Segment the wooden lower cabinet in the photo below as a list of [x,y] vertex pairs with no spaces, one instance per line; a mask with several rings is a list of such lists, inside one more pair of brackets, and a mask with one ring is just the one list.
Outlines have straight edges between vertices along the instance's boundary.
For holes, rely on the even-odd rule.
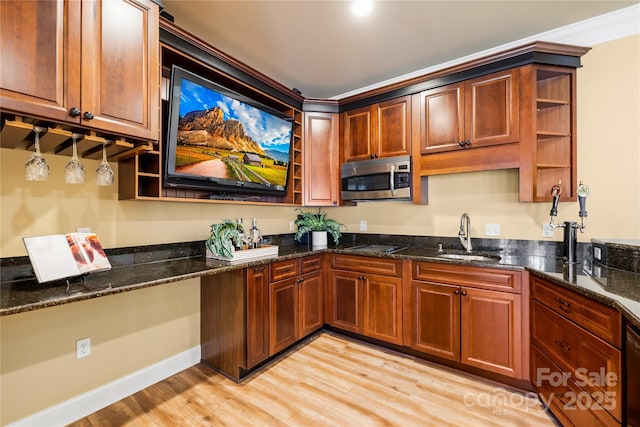
[[263,361],[269,357],[269,329],[268,325],[269,313],[269,271],[267,266],[247,267],[247,295],[246,300],[247,312],[246,316],[247,332],[247,337],[246,348],[247,356],[246,369],[251,368]]
[[[272,278],[273,279],[273,272],[278,271],[288,276],[290,271],[295,272],[294,276],[278,281],[274,281],[269,285],[269,328],[270,332],[269,355],[273,355],[295,343],[299,340],[321,328],[324,323],[324,289],[321,256],[317,255],[293,260],[280,261],[271,264]],[[304,274],[300,274],[305,271],[310,271]],[[291,266],[294,260],[294,267]]]
[[623,422],[624,391],[623,382],[623,360],[621,347],[621,315],[616,310],[536,277],[532,277],[531,326],[531,378],[534,387],[542,399],[546,399],[554,415],[565,425],[595,425],[618,426]]
[[461,363],[514,378],[522,378],[522,316],[521,296],[518,294],[462,287],[460,291],[461,309]]
[[[458,266],[452,265],[414,262],[412,268],[412,280],[406,283],[406,296],[408,312],[404,319],[408,320],[405,344],[418,351],[517,379],[526,379],[529,371],[523,367],[528,359],[528,334],[524,333],[528,328],[528,323],[523,321],[523,307],[520,282],[522,272]],[[510,292],[482,288],[484,282],[487,287],[519,290]],[[474,286],[459,286],[466,283]]]
[[410,304],[410,315],[411,323],[409,327],[411,331],[410,346],[415,350],[452,360],[460,360],[460,306],[459,287],[453,286],[412,281],[410,285],[411,289]]
[[[329,304],[327,323],[334,327],[391,343],[401,345],[403,341],[402,326],[402,274],[401,261],[354,256],[335,255],[332,261],[332,266],[339,265],[346,268],[353,268],[355,271],[346,271],[333,268],[329,274],[327,299]],[[370,271],[384,271],[397,272],[396,277],[370,273]],[[369,263],[371,268],[366,268]]]

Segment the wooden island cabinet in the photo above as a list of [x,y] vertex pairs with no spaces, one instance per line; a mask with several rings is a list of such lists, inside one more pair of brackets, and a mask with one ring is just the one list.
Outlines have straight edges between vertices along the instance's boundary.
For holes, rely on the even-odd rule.
[[159,140],[159,6],[150,0],[15,1],[0,1],[2,30],[0,42],[4,53],[0,73],[0,102],[2,109],[9,112],[147,140]]
[[202,361],[234,380],[239,381],[260,364],[324,326],[324,263],[322,254],[318,254],[254,266],[209,276],[203,276],[201,284],[201,354]]

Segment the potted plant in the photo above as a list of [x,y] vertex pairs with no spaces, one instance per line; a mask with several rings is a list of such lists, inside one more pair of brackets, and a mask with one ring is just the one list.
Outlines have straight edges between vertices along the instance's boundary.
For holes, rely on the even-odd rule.
[[238,230],[238,225],[235,221],[228,219],[224,219],[222,223],[218,224],[212,224],[209,238],[205,241],[205,245],[209,252],[220,257],[229,259],[233,257],[234,247],[234,241],[237,246],[242,244],[240,234]]
[[311,232],[312,244],[314,248],[327,248],[327,234],[331,234],[336,246],[342,234],[340,230],[344,225],[332,219],[326,218],[326,213],[321,212],[320,207],[317,213],[311,212],[303,212],[298,207],[299,214],[295,222],[297,229],[294,238],[299,242],[305,234]]

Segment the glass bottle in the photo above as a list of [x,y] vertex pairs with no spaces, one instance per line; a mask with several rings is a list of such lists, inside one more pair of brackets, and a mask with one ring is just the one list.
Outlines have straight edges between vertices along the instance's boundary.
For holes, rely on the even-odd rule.
[[239,240],[235,243],[236,250],[244,250],[245,236],[244,232],[245,233],[243,225],[243,220],[242,218],[238,218],[236,226],[236,229],[239,235]]
[[257,222],[256,218],[253,218],[251,231],[250,235],[251,235],[252,248],[258,248],[262,239],[260,230],[257,227]]

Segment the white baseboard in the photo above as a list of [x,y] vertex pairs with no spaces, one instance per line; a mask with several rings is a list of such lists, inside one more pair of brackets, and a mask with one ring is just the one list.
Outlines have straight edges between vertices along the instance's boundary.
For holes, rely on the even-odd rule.
[[197,346],[161,361],[157,363],[88,392],[46,409],[8,425],[12,427],[23,426],[63,426],[86,416],[113,403],[156,383],[200,362],[201,356],[201,346]]

